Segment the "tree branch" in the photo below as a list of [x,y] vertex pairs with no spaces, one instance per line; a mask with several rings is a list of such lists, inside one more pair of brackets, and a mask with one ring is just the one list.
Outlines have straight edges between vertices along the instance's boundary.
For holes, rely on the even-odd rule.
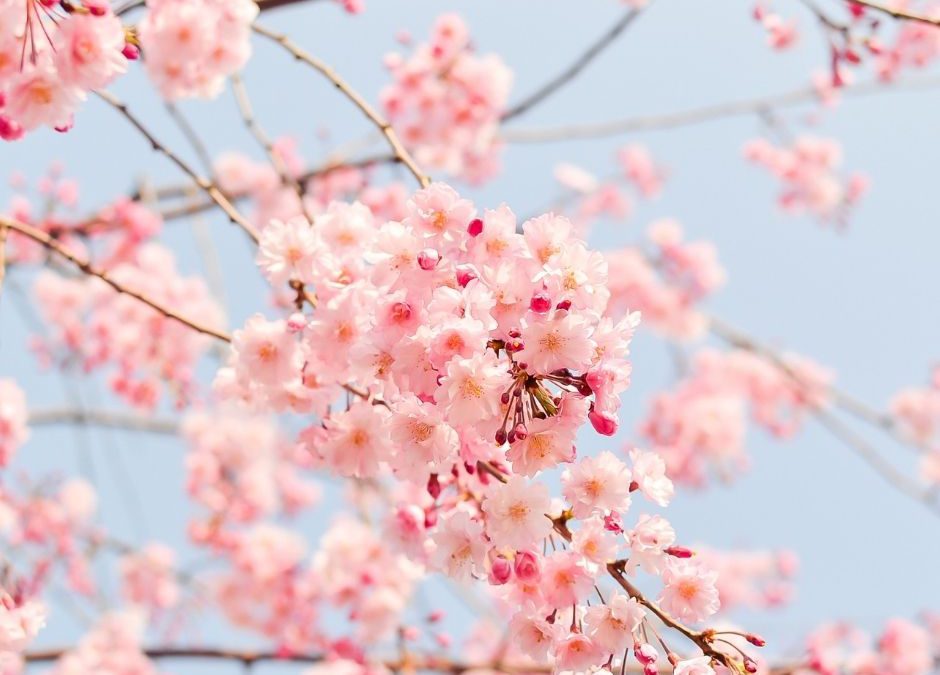
[[179,421],[167,418],[157,418],[125,411],[115,410],[90,410],[74,408],[49,408],[32,410],[29,413],[28,423],[31,427],[75,424],[97,426],[118,429],[140,431],[161,434],[173,435],[179,432]]
[[625,30],[640,14],[642,10],[634,9],[629,9],[619,20],[571,64],[555,77],[544,84],[538,89],[503,113],[501,120],[505,122],[522,115],[574,79],[582,71],[601,53],[617,39]]
[[304,62],[327,78],[337,90],[344,94],[380,131],[389,145],[395,158],[407,168],[423,189],[430,184],[430,179],[419,168],[410,154],[402,144],[390,123],[379,114],[370,104],[329,66],[296,45],[286,36],[255,23],[252,27],[255,32],[277,43],[294,56],[296,60]]
[[934,26],[940,26],[940,17],[931,17],[901,9],[893,8],[871,0],[850,0],[853,4],[862,6],[890,16],[897,19],[913,21],[923,23]]

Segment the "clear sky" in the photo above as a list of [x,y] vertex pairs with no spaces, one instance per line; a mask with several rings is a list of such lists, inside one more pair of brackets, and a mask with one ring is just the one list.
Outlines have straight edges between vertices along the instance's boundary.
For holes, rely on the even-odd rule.
[[[940,231],[936,204],[940,87],[850,99],[808,131],[842,141],[846,169],[867,172],[873,187],[843,232],[776,211],[774,180],[742,160],[741,145],[764,131],[760,121],[747,115],[683,128],[596,140],[508,147],[503,174],[481,188],[460,188],[484,207],[506,202],[520,215],[550,204],[557,191],[551,171],[556,161],[571,161],[602,175],[612,170],[615,150],[627,141],[644,143],[671,172],[664,196],[640,205],[632,221],[595,227],[591,243],[603,249],[635,241],[650,220],[667,215],[680,219],[691,239],[712,239],[729,274],[729,284],[709,303],[709,310],[774,345],[799,351],[833,368],[843,389],[880,408],[903,386],[922,383],[940,355]],[[940,608],[940,519],[891,489],[852,453],[813,423],[794,440],[782,444],[753,429],[746,440],[754,467],[735,485],[682,494],[668,511],[683,541],[722,547],[790,548],[801,557],[797,598],[783,611],[742,617],[747,626],[774,637],[784,649],[821,620],[844,617],[874,628],[890,616]],[[826,63],[824,43],[811,16],[796,1],[778,0],[778,11],[798,17],[803,34],[799,48],[780,55],[764,47],[765,33],[750,17],[751,2],[704,3],[687,0],[660,0],[577,80],[511,126],[518,129],[676,111],[701,105],[784,92],[807,85],[810,72]],[[515,72],[514,101],[563,67],[624,11],[615,0],[517,2],[369,1],[365,14],[352,18],[329,2],[276,11],[261,18],[326,60],[373,101],[386,76],[380,61],[401,28],[422,39],[437,13],[455,9],[467,18],[479,52],[498,52]],[[187,508],[182,492],[181,445],[168,440],[99,430],[36,429],[15,466],[33,472],[49,468],[91,476],[102,491],[103,520],[126,540],[183,542]],[[90,100],[67,137],[42,131],[17,144],[0,145],[0,171],[38,178],[56,158],[81,182],[83,208],[90,211],[145,174],[157,183],[179,181],[179,174],[110,109]],[[268,43],[256,43],[256,55],[244,76],[259,117],[272,135],[294,134],[313,165],[330,149],[319,133],[328,128],[335,145],[370,131],[362,116],[320,79]],[[16,309],[16,296],[7,290],[0,306],[0,375],[18,378],[34,407],[110,400],[101,387],[40,373],[23,348],[29,332]],[[586,434],[579,449],[620,448],[650,395],[670,383],[672,367],[662,343],[646,334],[635,341],[633,388],[626,393],[624,431],[613,441]],[[212,234],[223,256],[232,326],[264,307],[265,291],[255,274],[242,273],[252,258],[244,237],[216,217],[211,219]],[[261,157],[237,116],[230,91],[211,104],[188,102],[182,106],[213,152],[237,148]],[[113,88],[172,146],[191,157],[183,140],[138,72]],[[181,221],[167,226],[166,240],[179,249],[193,249],[191,230]],[[76,633],[66,614],[42,639],[58,643]],[[780,113],[792,130],[803,130],[809,107]],[[886,455],[904,457],[905,452],[871,430],[869,435]],[[181,266],[198,271],[198,257],[183,252]],[[219,667],[184,672],[236,672]],[[455,605],[443,594],[433,604]]]

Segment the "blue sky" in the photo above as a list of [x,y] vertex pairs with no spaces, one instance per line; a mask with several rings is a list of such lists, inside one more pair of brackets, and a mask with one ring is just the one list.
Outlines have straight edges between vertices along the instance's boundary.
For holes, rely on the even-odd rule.
[[[546,205],[557,193],[551,169],[557,161],[573,162],[603,175],[613,168],[615,150],[627,141],[644,143],[671,174],[663,197],[640,205],[630,222],[595,227],[591,244],[604,249],[636,241],[649,221],[664,216],[679,218],[691,239],[712,239],[729,274],[729,283],[709,304],[709,310],[770,343],[806,354],[834,369],[841,387],[879,408],[901,387],[922,383],[940,355],[940,240],[936,204],[940,88],[849,99],[808,131],[842,141],[846,169],[866,171],[873,187],[843,232],[776,211],[774,180],[741,158],[742,144],[764,131],[759,120],[745,116],[687,127],[594,140],[508,147],[503,174],[481,188],[460,188],[482,207],[506,202],[520,215]],[[801,635],[822,620],[841,617],[875,628],[887,617],[940,608],[938,517],[890,488],[846,448],[812,423],[791,442],[779,443],[754,430],[747,436],[754,467],[735,485],[682,494],[668,512],[683,540],[720,547],[791,548],[801,557],[797,597],[788,608],[771,614],[743,615],[747,626],[774,637],[781,649],[797,644]],[[798,2],[779,0],[778,11],[798,17],[803,35],[798,49],[780,55],[769,50],[746,2],[714,3],[660,0],[578,79],[511,126],[518,129],[670,112],[706,104],[785,92],[802,86],[827,57],[815,23]],[[454,9],[466,17],[479,52],[498,52],[515,72],[514,101],[563,67],[624,11],[615,0],[525,3],[370,0],[366,14],[350,18],[329,2],[271,12],[262,18],[334,66],[372,100],[386,79],[380,60],[402,27],[421,39],[438,13]],[[102,491],[104,519],[123,539],[183,541],[187,509],[182,492],[181,446],[173,441],[104,430],[36,429],[16,464],[21,469],[86,473]],[[181,177],[112,111],[93,99],[82,110],[68,136],[42,131],[19,143],[0,146],[0,170],[38,178],[56,158],[81,182],[83,208],[92,209],[145,175],[157,183],[176,182]],[[256,55],[244,75],[259,118],[272,135],[294,134],[312,164],[330,148],[318,136],[326,128],[337,145],[370,131],[361,115],[319,78],[267,43],[256,42]],[[37,372],[24,347],[28,333],[9,290],[0,304],[0,375],[18,379],[35,407],[67,404],[77,395],[89,405],[109,400],[102,387]],[[243,274],[252,256],[245,238],[214,216],[210,227],[222,257],[233,325],[265,307],[265,289],[254,274]],[[662,342],[645,334],[635,341],[633,386],[624,399],[625,430],[642,414],[649,396],[672,381],[671,363]],[[181,105],[212,151],[238,149],[261,156],[239,120],[229,91],[216,101]],[[170,146],[193,158],[140,72],[113,87]],[[192,251],[192,233],[184,222],[166,227],[166,240],[178,250]],[[586,435],[579,447],[588,452],[621,446],[628,434],[611,441]],[[76,633],[65,617],[42,639],[58,643]],[[793,130],[802,128],[810,107],[780,113]],[[907,456],[872,430],[869,435],[887,456]],[[199,257],[182,252],[181,267],[198,272]],[[433,588],[431,603],[455,603]],[[1,187],[0,203],[6,203],[10,190]]]

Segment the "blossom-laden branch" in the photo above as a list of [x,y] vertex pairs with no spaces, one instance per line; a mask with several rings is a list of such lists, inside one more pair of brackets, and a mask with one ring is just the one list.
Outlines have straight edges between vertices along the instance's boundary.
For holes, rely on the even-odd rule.
[[871,0],[850,0],[850,4],[865,7],[881,13],[886,14],[897,19],[919,22],[934,26],[940,26],[940,15],[929,16],[904,9],[900,7],[890,6]]
[[422,188],[430,186],[430,178],[423,173],[401,141],[389,122],[377,112],[373,106],[366,101],[364,97],[355,90],[329,66],[293,43],[287,35],[279,33],[255,23],[251,28],[257,33],[275,42],[294,56],[295,59],[308,65],[326,77],[336,89],[343,93],[378,129],[385,138],[397,162],[405,166]]
[[504,112],[501,119],[505,122],[524,114],[570,82],[574,79],[596,58],[608,47],[637,19],[642,11],[638,9],[632,8],[625,12],[619,20],[571,64],[567,68],[522,100]]
[[231,341],[231,337],[225,332],[201,323],[197,320],[183,316],[171,308],[166,307],[147,296],[125,286],[120,282],[112,278],[107,271],[97,268],[88,260],[73,252],[41,230],[11,218],[0,216],[0,226],[30,239],[59,256],[70,262],[83,273],[100,279],[116,291],[136,299],[169,319],[180,323],[198,332],[226,342]]

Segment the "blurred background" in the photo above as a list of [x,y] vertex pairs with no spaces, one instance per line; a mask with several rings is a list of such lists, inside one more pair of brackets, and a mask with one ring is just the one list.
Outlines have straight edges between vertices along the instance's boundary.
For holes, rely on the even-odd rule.
[[[920,87],[847,98],[834,110],[820,112],[814,103],[780,110],[777,119],[791,132],[834,137],[844,145],[844,170],[866,172],[873,185],[844,228],[781,213],[775,202],[778,184],[767,172],[744,161],[741,148],[750,138],[773,136],[759,116],[743,115],[672,129],[569,142],[507,144],[502,174],[482,186],[454,185],[481,208],[506,203],[521,217],[546,208],[562,192],[552,173],[558,162],[572,162],[600,176],[615,170],[616,151],[626,143],[642,143],[670,174],[661,198],[638,202],[628,222],[601,222],[589,237],[596,249],[615,248],[641,239],[650,220],[678,218],[690,238],[714,241],[729,283],[707,303],[707,309],[770,344],[806,355],[833,369],[842,388],[880,409],[899,388],[923,384],[940,356],[940,231],[936,198],[940,152],[940,88]],[[940,518],[892,488],[844,446],[811,421],[795,439],[782,443],[753,428],[746,441],[754,465],[733,484],[681,491],[667,512],[683,543],[729,548],[793,550],[801,562],[791,603],[774,611],[737,614],[740,623],[771,638],[775,652],[797,649],[805,633],[825,620],[845,618],[875,630],[888,617],[940,608]],[[775,9],[799,21],[800,44],[783,53],[770,50],[748,2],[712,3],[658,0],[575,81],[506,126],[517,130],[673,112],[716,103],[782,93],[808,86],[812,73],[825,70],[828,54],[814,17],[797,1],[779,0]],[[370,0],[365,13],[351,17],[334,3],[310,2],[264,14],[260,22],[283,31],[327,62],[373,102],[389,78],[382,63],[401,29],[424,41],[436,15],[453,10],[465,17],[479,53],[497,52],[514,72],[513,103],[565,67],[625,11],[615,0],[525,3]],[[176,439],[96,428],[37,427],[10,470],[35,476],[44,471],[83,475],[99,489],[101,520],[121,539],[135,544],[157,539],[185,549],[188,507],[183,486],[183,445]],[[36,181],[58,160],[81,185],[80,212],[90,212],[146,177],[157,186],[184,178],[110,108],[93,98],[82,108],[67,136],[41,130],[18,143],[0,145],[0,170]],[[320,163],[332,150],[371,131],[364,117],[322,79],[270,43],[255,39],[255,55],[243,75],[259,119],[271,136],[292,135],[311,166]],[[39,369],[30,349],[30,312],[8,288],[0,302],[0,377],[14,377],[26,391],[31,408],[114,404],[101,381]],[[675,381],[672,360],[662,340],[642,330],[635,341],[633,385],[624,399],[622,432],[612,440],[585,432],[578,452],[623,448],[651,395]],[[252,251],[244,235],[210,212],[211,233],[223,263],[230,328],[255,311],[269,311],[267,288],[252,266]],[[213,155],[229,149],[264,158],[240,120],[230,90],[211,103],[185,101],[181,106]],[[195,163],[195,156],[141,72],[119,80],[114,87],[166,144]],[[449,590],[431,583],[418,603],[449,610],[447,625],[457,637],[466,632],[467,609]],[[186,220],[165,225],[164,236],[188,274],[203,271]],[[74,642],[82,621],[54,599],[52,619],[36,645]],[[326,479],[324,503],[298,527],[314,541],[336,508],[339,490]],[[246,638],[209,619],[190,635],[218,644],[245,644]],[[870,429],[872,443],[903,466],[909,455]],[[185,672],[237,672],[235,664],[187,665]],[[8,282],[28,289],[30,277],[14,273]],[[14,191],[4,183],[0,195],[4,208]],[[257,672],[288,672],[272,664]]]

